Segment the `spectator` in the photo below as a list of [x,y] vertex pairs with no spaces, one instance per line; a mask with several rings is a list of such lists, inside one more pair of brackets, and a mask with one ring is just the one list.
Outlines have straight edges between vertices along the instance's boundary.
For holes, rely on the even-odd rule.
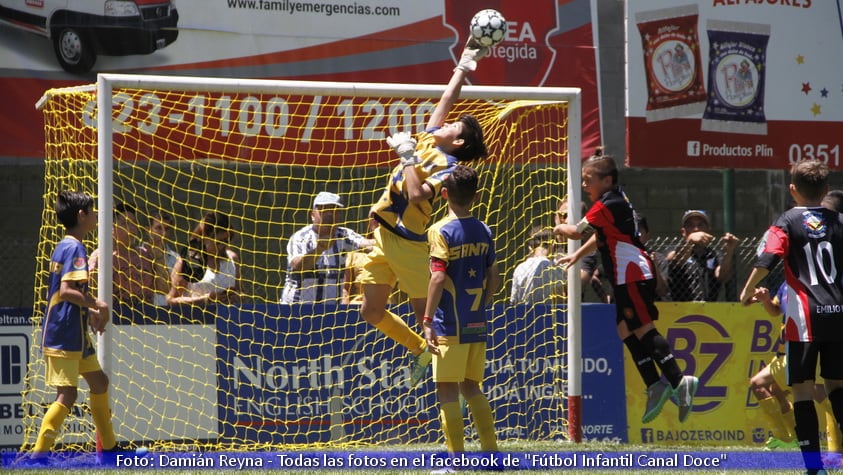
[[510,297],[510,303],[515,304],[551,304],[560,303],[565,294],[566,274],[562,267],[557,265],[550,259],[552,250],[555,244],[552,230],[537,226],[532,229],[527,242],[528,254],[527,258],[516,267],[514,271]]
[[[124,203],[118,203],[113,209],[112,244],[113,248],[112,253],[113,296],[120,302],[129,303],[144,303],[151,304],[153,299],[153,272],[149,261],[143,259],[137,247],[139,232],[134,208]],[[92,276],[92,283],[97,284],[100,255],[100,249],[98,248],[92,252],[89,264]]]
[[171,215],[161,212],[150,219],[147,231],[148,242],[144,242],[139,248],[140,254],[145,263],[152,269],[154,294],[152,304],[158,306],[166,305],[166,299],[170,289],[172,272],[179,257],[179,253],[169,246],[170,235],[175,221]]
[[674,301],[717,301],[721,285],[734,278],[733,259],[734,251],[739,241],[737,237],[727,232],[720,240],[724,253],[720,252],[713,247],[715,237],[711,233],[710,218],[704,210],[687,210],[683,216],[681,233],[685,241],[667,255],[669,292]]
[[288,265],[284,288],[282,292],[281,303],[289,304],[303,302],[340,304],[342,296],[346,254],[354,250],[370,246],[375,242],[371,239],[367,239],[350,229],[338,225],[343,205],[338,195],[322,191],[315,197],[310,216],[313,223],[296,231],[291,237],[287,246]]
[[218,212],[208,212],[193,231],[188,248],[184,250],[174,267],[170,292],[167,297],[167,304],[202,304],[214,302],[229,303],[239,301],[240,284],[239,257],[228,245],[232,236],[228,216]]

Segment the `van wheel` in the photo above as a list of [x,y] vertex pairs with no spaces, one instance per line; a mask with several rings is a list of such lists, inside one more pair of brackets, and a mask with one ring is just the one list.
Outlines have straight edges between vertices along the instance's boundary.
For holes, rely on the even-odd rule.
[[53,38],[54,50],[59,63],[65,71],[78,74],[88,72],[93,66],[96,60],[96,53],[91,42],[83,31],[72,27],[64,27],[53,31]]

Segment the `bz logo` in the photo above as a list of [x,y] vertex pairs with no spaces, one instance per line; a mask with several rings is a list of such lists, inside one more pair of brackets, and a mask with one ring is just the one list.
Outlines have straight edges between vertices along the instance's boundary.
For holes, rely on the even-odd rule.
[[693,409],[694,412],[704,412],[715,408],[725,399],[728,387],[714,384],[716,380],[715,375],[724,364],[732,352],[734,344],[730,340],[730,335],[716,320],[704,315],[688,315],[676,320],[677,325],[695,326],[695,329],[678,327],[669,328],[666,337],[672,348],[676,360],[685,362],[685,373],[699,377],[699,384]]

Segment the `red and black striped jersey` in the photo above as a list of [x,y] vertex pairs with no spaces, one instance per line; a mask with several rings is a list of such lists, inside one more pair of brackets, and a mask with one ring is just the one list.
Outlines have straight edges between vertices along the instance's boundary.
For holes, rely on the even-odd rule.
[[795,207],[780,215],[765,235],[762,250],[754,266],[771,270],[780,260],[784,261],[785,277],[788,288],[785,311],[785,339],[789,341],[843,341],[843,283],[841,273],[843,269],[843,215],[822,207]]
[[614,286],[651,279],[655,277],[653,264],[645,248],[640,242],[634,208],[627,197],[620,188],[615,188],[603,194],[599,200],[595,202],[583,218],[589,226],[596,230],[598,247],[607,277]]

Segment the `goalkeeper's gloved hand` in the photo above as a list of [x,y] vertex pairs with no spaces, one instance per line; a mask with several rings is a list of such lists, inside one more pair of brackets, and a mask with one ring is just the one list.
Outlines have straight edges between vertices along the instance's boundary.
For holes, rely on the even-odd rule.
[[470,72],[476,70],[477,62],[484,57],[488,55],[489,51],[489,47],[482,46],[472,37],[470,37],[463,51],[457,67],[454,68],[465,72]]
[[414,165],[420,163],[420,159],[415,154],[416,140],[407,132],[399,132],[386,138],[388,144],[396,153],[401,159],[401,164],[402,166]]

